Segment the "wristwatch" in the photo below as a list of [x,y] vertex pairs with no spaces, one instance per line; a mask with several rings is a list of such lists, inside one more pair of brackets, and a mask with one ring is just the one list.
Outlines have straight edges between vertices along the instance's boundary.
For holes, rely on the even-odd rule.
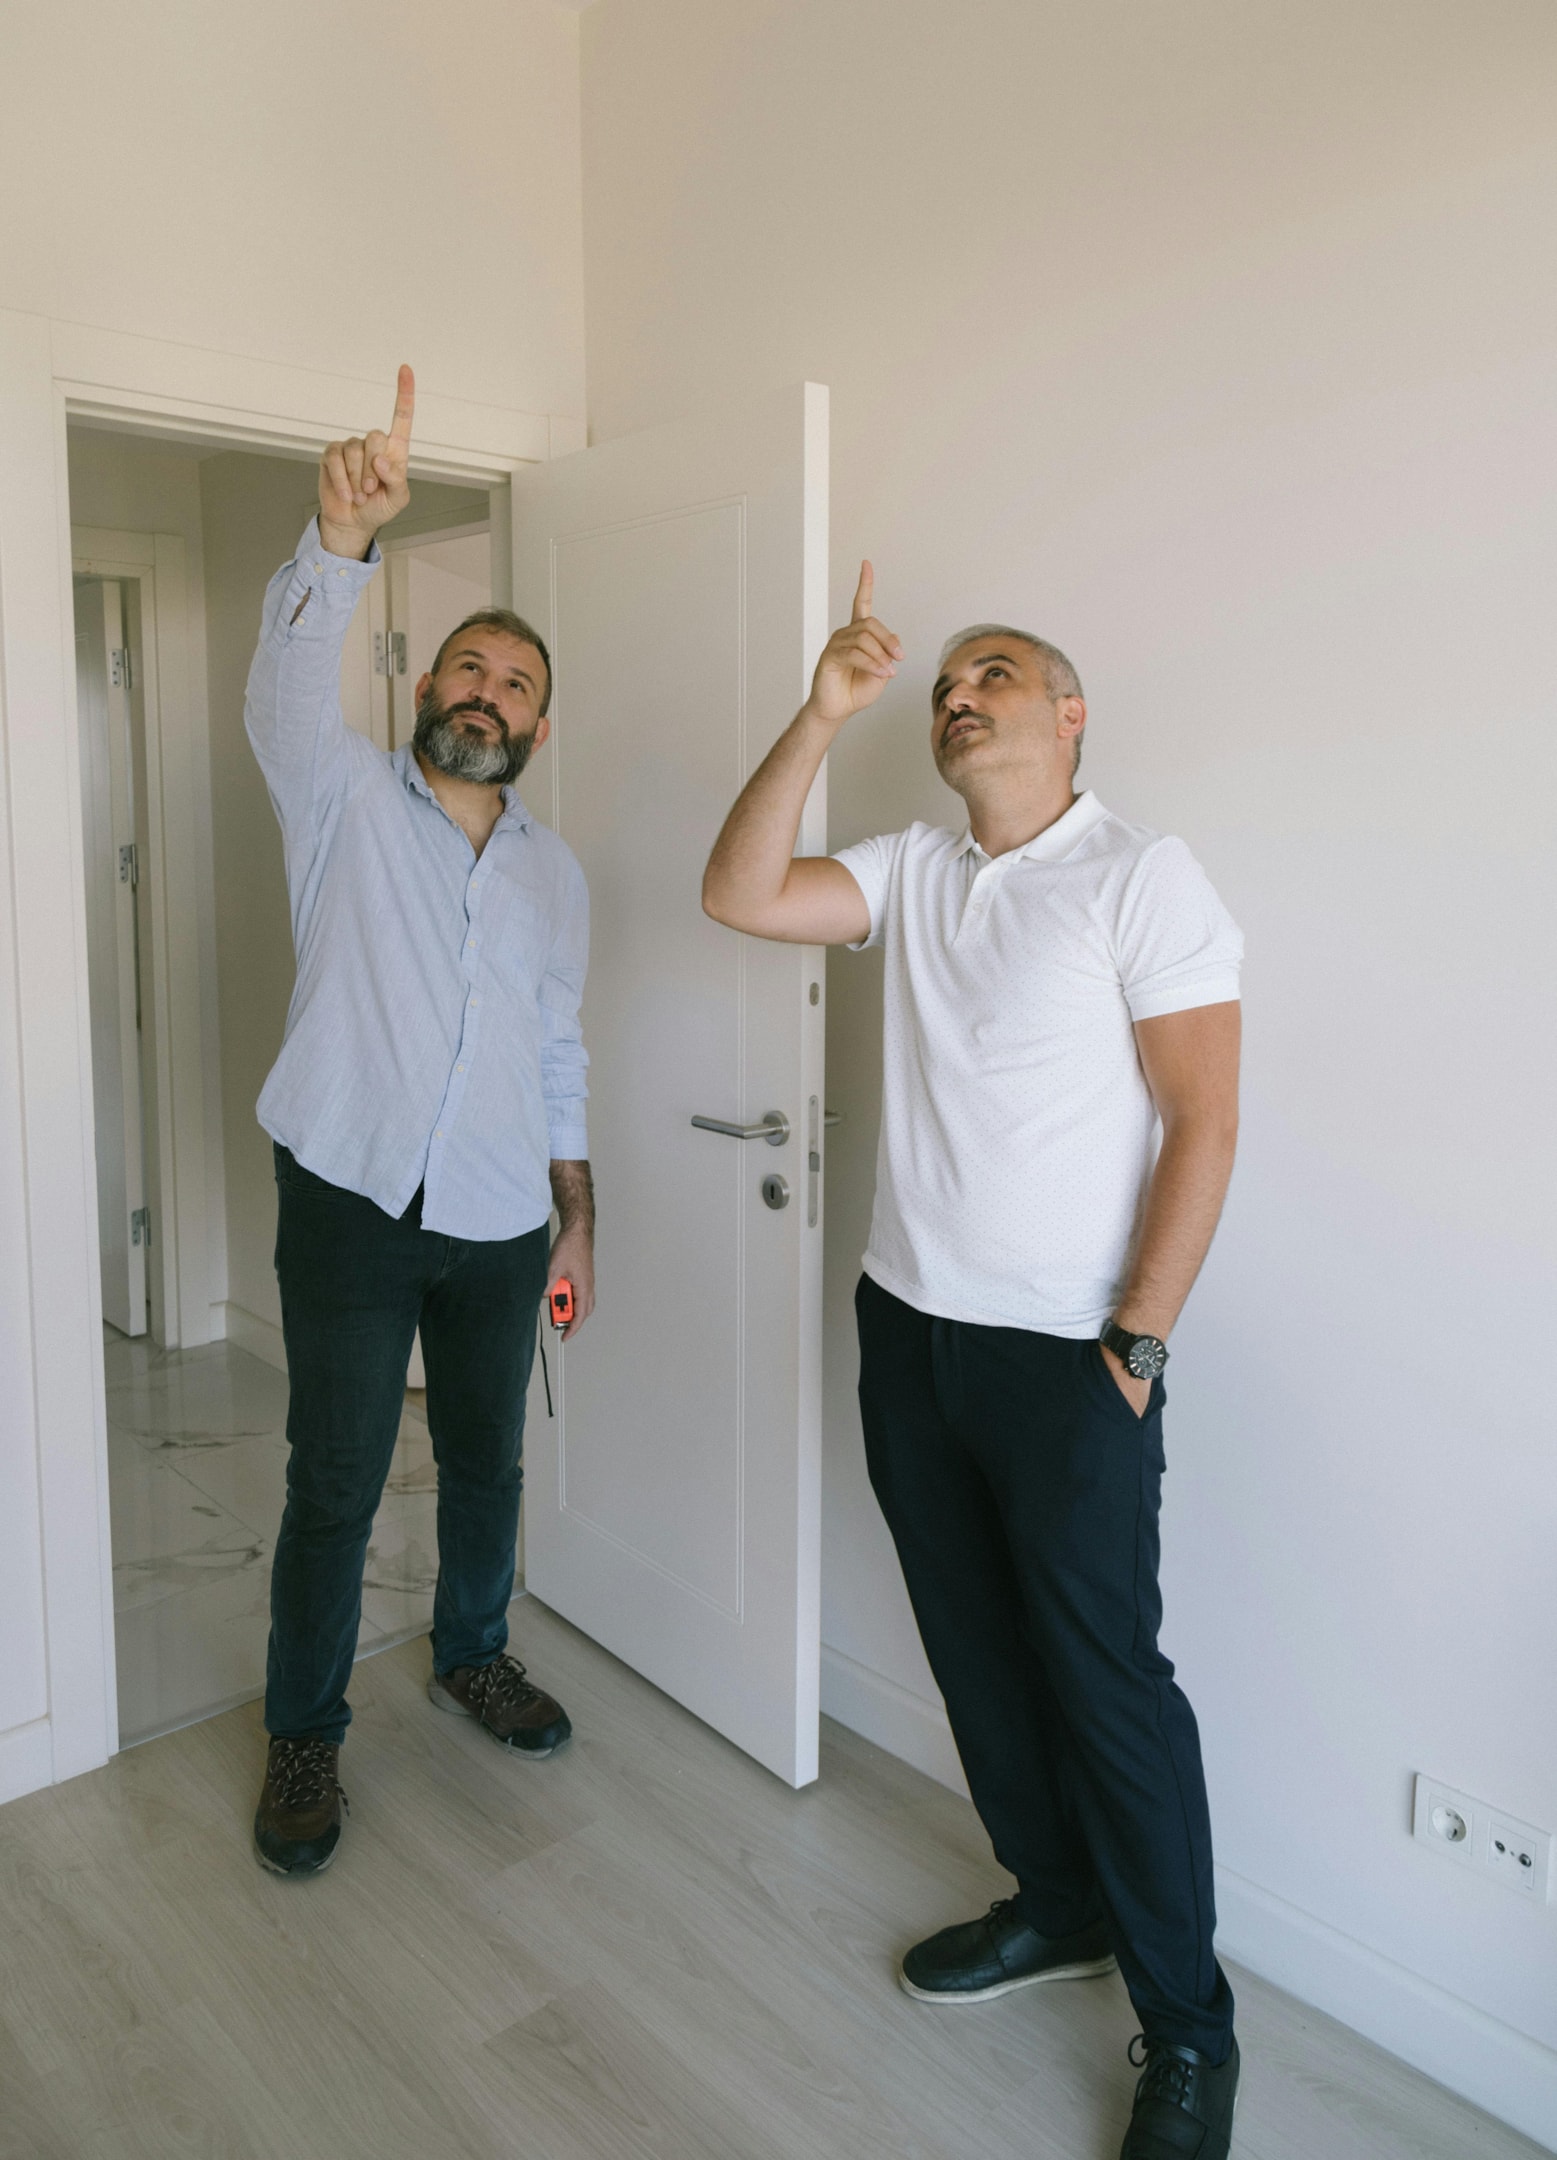
[[1158,1338],[1149,1334],[1132,1334],[1110,1320],[1101,1331],[1100,1342],[1117,1356],[1131,1374],[1138,1379],[1151,1380],[1161,1375],[1168,1360],[1167,1346]]

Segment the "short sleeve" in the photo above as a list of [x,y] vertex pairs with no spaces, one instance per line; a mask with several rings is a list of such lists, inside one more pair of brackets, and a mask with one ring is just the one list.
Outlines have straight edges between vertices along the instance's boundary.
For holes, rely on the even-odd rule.
[[882,941],[892,869],[906,835],[899,833],[864,840],[835,854],[832,858],[848,870],[858,884],[867,904],[871,926],[868,937],[850,945],[850,950],[863,950]]
[[1124,889],[1117,926],[1117,956],[1122,986],[1133,1021],[1239,999],[1243,937],[1197,861],[1182,841],[1172,837],[1156,840],[1139,860]]

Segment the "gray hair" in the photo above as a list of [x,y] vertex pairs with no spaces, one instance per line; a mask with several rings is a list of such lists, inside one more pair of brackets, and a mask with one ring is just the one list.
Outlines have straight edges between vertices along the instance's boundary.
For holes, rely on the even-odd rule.
[[[1064,697],[1085,697],[1079,678],[1072,663],[1059,648],[1035,634],[1010,625],[995,623],[981,623],[962,629],[946,641],[939,658],[938,674],[954,650],[973,640],[996,636],[1007,637],[1025,644],[1036,652],[1046,697],[1054,704]],[[1072,774],[1079,768],[1082,752],[1082,734],[1074,738]]]
[[995,636],[1009,637],[1026,644],[1037,652],[1046,695],[1052,702],[1064,697],[1083,697],[1084,693],[1075,668],[1065,654],[1051,643],[1033,633],[1010,625],[997,623],[980,623],[962,629],[947,640],[941,651],[937,669],[943,668],[953,651],[971,640]]

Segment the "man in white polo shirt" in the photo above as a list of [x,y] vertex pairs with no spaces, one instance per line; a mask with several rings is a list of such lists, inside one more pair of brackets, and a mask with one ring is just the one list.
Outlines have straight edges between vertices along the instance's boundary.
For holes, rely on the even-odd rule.
[[823,858],[793,858],[803,801],[836,732],[896,674],[902,644],[871,612],[872,572],[864,565],[851,621],[824,648],[809,699],[731,811],[705,874],[704,907],[736,930],[800,942],[886,947],[883,1107],[874,1220],[857,1297],[866,1455],[976,1804],[1017,1895],[909,1950],[901,1981],[921,2001],[966,2005],[1039,1982],[1121,1970],[1143,2027],[1136,2100],[1121,2160],[1226,2160],[1238,2074],[1231,1991],[1215,1957],[1210,1828],[1195,1720],[1157,1641],[1164,1345],[1210,1245],[1232,1166],[1237,1120],[1240,934],[1184,843],[1126,823],[1073,785],[1087,710],[1065,655],[1028,631],[982,624],[949,640],[932,696],[931,747],[939,771],[969,810],[965,834],[919,824]]

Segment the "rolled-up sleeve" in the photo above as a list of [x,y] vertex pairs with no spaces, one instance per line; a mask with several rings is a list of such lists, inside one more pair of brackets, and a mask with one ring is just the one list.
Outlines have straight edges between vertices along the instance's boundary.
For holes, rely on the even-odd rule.
[[541,1074],[548,1128],[550,1158],[555,1161],[588,1159],[586,1109],[588,1056],[583,1043],[580,1010],[588,962],[589,910],[587,884],[576,862],[564,884],[561,927],[554,938],[539,993],[542,1026]]

